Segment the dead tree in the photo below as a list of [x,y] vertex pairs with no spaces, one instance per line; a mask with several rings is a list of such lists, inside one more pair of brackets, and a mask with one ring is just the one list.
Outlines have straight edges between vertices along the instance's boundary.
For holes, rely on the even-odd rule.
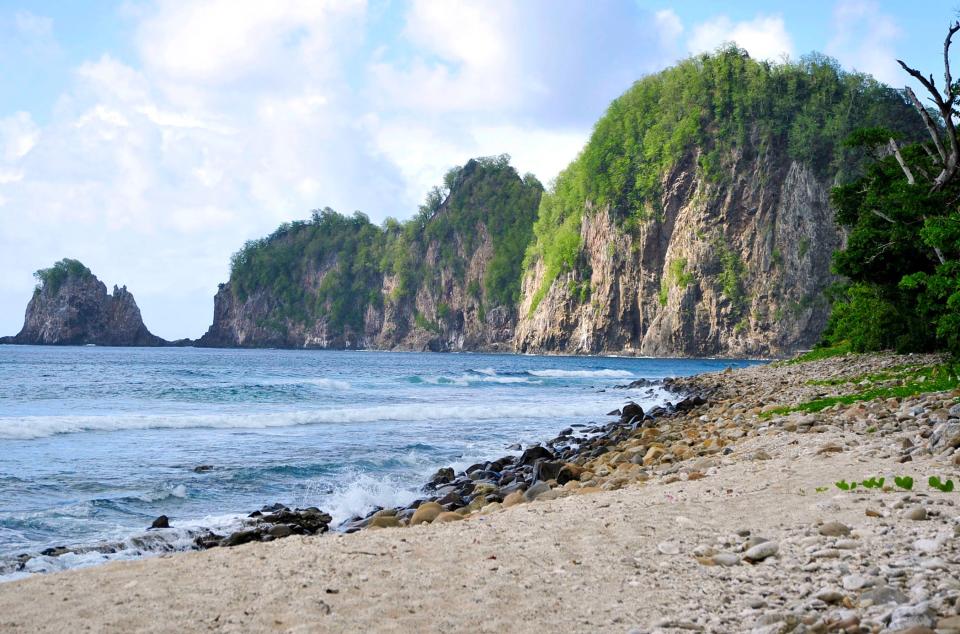
[[[959,90],[954,85],[950,68],[949,52],[953,37],[960,29],[960,20],[950,25],[943,47],[944,71],[944,84],[943,91],[939,90],[932,74],[927,77],[901,60],[897,60],[901,67],[925,87],[943,122],[943,133],[946,137],[946,144],[936,123],[910,87],[905,88],[906,95],[922,119],[937,151],[934,161],[939,163],[941,170],[932,184],[932,191],[940,190],[955,177],[960,161],[960,142],[954,120],[955,108]],[[912,174],[907,176],[912,180]]]

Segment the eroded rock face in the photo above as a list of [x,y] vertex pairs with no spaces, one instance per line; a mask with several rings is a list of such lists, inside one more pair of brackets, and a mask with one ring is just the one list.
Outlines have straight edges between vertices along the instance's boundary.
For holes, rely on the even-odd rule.
[[[830,271],[831,254],[842,242],[828,200],[830,183],[818,180],[807,166],[784,159],[773,150],[750,160],[736,160],[727,178],[720,182],[707,181],[696,168],[698,156],[696,150],[662,179],[662,214],[631,233],[619,227],[607,209],[586,208],[581,227],[582,253],[590,273],[586,280],[576,271],[560,275],[535,309],[532,301],[545,273],[540,262],[525,276],[515,346],[520,352],[603,353],[611,352],[659,356],[777,356],[813,346],[826,323],[830,306],[823,293],[834,279]],[[589,281],[591,296],[582,302],[575,288]]]
[[[438,243],[428,243],[424,257],[425,267],[438,273],[432,283],[419,286],[413,298],[397,301],[392,299],[398,282],[395,276],[384,275],[380,289],[372,289],[381,299],[367,306],[361,333],[348,328],[335,329],[323,318],[307,321],[285,320],[280,328],[270,319],[273,299],[267,292],[257,292],[242,300],[238,299],[228,283],[222,284],[214,299],[214,319],[210,329],[198,342],[199,346],[222,347],[283,347],[333,349],[391,349],[425,351],[452,351],[471,350],[512,351],[517,316],[515,308],[508,306],[485,307],[482,300],[470,288],[482,288],[487,268],[493,255],[492,244],[485,226],[481,223],[475,228],[479,244],[470,252],[458,238],[456,246],[458,259],[466,263],[463,275],[441,264]],[[337,263],[319,265],[303,280],[307,288],[315,290]],[[439,315],[435,320],[416,317]]]
[[[454,351],[467,350],[512,351],[517,315],[516,306],[485,298],[484,290],[497,252],[490,228],[490,192],[509,198],[505,191],[524,191],[528,193],[511,199],[517,206],[510,209],[527,233],[531,230],[541,189],[526,182],[512,170],[510,174],[493,173],[470,160],[462,170],[457,186],[408,247],[412,254],[408,264],[418,271],[402,290],[400,276],[391,269],[376,271],[362,292],[370,298],[357,325],[333,325],[324,310],[313,310],[307,305],[290,317],[279,309],[283,301],[268,289],[259,288],[247,294],[237,293],[233,281],[222,284],[214,300],[214,320],[207,333],[198,342],[199,346],[224,347],[280,347],[334,349],[390,349],[424,351]],[[304,289],[304,296],[313,299],[344,263],[340,254],[325,253],[296,270],[296,284]],[[439,239],[430,236],[430,225],[453,221],[458,227]],[[510,277],[519,280],[520,263]]]
[[124,287],[114,287],[112,294],[108,294],[106,286],[94,275],[70,276],[56,288],[44,285],[37,289],[28,304],[23,328],[16,336],[3,339],[4,343],[50,345],[81,345],[92,344],[108,346],[164,346],[166,341],[150,333],[143,323],[140,311],[132,294]]

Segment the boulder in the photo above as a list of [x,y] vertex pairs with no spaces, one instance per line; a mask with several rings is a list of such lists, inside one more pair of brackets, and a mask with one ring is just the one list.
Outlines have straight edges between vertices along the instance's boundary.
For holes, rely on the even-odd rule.
[[525,450],[522,454],[519,460],[519,464],[524,465],[533,465],[537,460],[544,459],[552,460],[554,457],[553,453],[541,446],[533,446]]
[[169,518],[165,515],[161,515],[154,520],[151,525],[149,529],[161,529],[170,528],[169,522]]
[[410,526],[433,522],[443,511],[443,507],[439,504],[435,502],[424,502],[416,510],[410,520]]

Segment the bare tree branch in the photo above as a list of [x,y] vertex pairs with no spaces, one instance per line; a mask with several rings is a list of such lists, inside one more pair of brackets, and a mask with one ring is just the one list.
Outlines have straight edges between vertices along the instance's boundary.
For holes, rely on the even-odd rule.
[[943,50],[944,62],[945,92],[948,97],[948,102],[952,104],[955,97],[953,93],[953,85],[950,68],[949,53],[952,38],[954,34],[960,31],[960,20],[952,24],[949,29],[944,44],[944,52]]
[[941,140],[939,132],[935,123],[929,113],[919,100],[909,85],[905,90],[907,96],[923,121],[933,141],[939,155],[941,166],[945,166],[947,161],[946,151]]
[[878,210],[874,209],[870,211],[877,216],[888,222],[892,224],[897,224],[896,221],[891,218]]
[[909,184],[914,186],[916,182],[913,174],[902,156],[898,146],[893,138],[889,138],[889,146],[890,150],[894,155],[905,175]]

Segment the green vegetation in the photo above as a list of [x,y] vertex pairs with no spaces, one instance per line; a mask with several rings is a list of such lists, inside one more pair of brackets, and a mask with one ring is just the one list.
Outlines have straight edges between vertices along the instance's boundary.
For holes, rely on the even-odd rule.
[[947,364],[919,369],[915,372],[906,373],[897,378],[895,384],[867,387],[854,393],[820,398],[796,405],[779,407],[765,412],[762,416],[766,418],[796,412],[817,412],[836,405],[847,405],[858,402],[884,398],[905,398],[928,392],[947,391],[960,387],[960,373],[956,366]]
[[741,258],[720,239],[712,242],[721,266],[721,270],[717,280],[723,294],[731,303],[735,313],[741,313],[746,307],[746,296],[744,284],[744,278],[746,274],[746,267]]
[[76,259],[64,258],[53,265],[52,267],[35,271],[34,276],[38,282],[34,293],[38,293],[45,289],[52,294],[56,294],[62,285],[70,278],[84,279],[89,277],[93,277],[92,271]]
[[932,488],[939,490],[942,492],[952,492],[954,488],[954,482],[949,479],[945,482],[942,482],[940,478],[936,476],[931,476],[928,480],[928,485]]
[[[930,476],[927,481],[930,488],[936,489],[942,492],[948,493],[954,491],[954,482],[951,480],[942,481],[939,476]],[[859,482],[860,486],[869,489],[880,489],[886,491],[893,491],[892,487],[884,488],[885,478],[883,477],[876,478],[872,477]],[[895,476],[893,479],[896,486],[901,489],[908,491],[912,490],[915,482],[913,476]],[[836,488],[845,491],[855,490],[859,484],[855,481],[848,483],[845,479],[835,482]],[[815,491],[820,492],[826,491],[828,487],[817,487]]]
[[[532,239],[532,226],[543,187],[531,174],[521,178],[509,164],[508,155],[475,159],[446,173],[443,187],[434,187],[414,218],[404,223],[390,218],[380,228],[358,211],[348,218],[328,208],[313,212],[311,220],[285,223],[266,238],[247,242],[231,259],[231,290],[241,302],[256,295],[268,303],[268,315],[260,324],[282,334],[288,321],[304,323],[323,317],[334,330],[347,328],[355,333],[361,331],[366,308],[384,301],[401,302],[412,299],[420,287],[438,293],[442,271],[449,270],[464,282],[466,261],[481,244],[481,236],[489,236],[492,256],[486,267],[483,286],[474,278],[467,285],[467,293],[479,301],[481,314],[485,314],[484,305],[513,305],[518,303],[523,252]],[[436,333],[451,315],[450,306],[439,304],[435,321],[416,314],[415,325]],[[380,292],[384,275],[396,276],[396,286],[386,299]],[[435,260],[428,257],[428,251],[436,254]]]
[[[944,94],[918,70],[903,67],[925,87],[935,108],[922,109],[920,100],[907,88],[907,96],[919,107],[913,119],[928,122],[925,142],[899,145],[897,132],[875,126],[856,131],[845,144],[874,159],[862,176],[832,190],[832,201],[837,210],[837,219],[848,231],[847,247],[834,255],[834,270],[847,279],[834,290],[834,305],[823,342],[829,345],[844,342],[855,352],[894,348],[900,351],[950,350],[955,356],[960,353],[960,174],[956,168],[960,155],[957,127],[957,101],[960,91],[956,85],[944,86]],[[949,59],[950,37],[946,40],[944,58]],[[871,125],[885,125],[877,119]]]
[[815,347],[814,349],[784,362],[784,365],[790,365],[821,360],[838,356],[842,356],[851,352],[850,346],[848,342],[841,342],[834,345],[823,345]]
[[752,60],[744,51],[731,46],[711,55],[699,55],[639,81],[613,102],[595,126],[590,141],[574,162],[561,172],[551,190],[543,196],[534,230],[535,241],[527,251],[525,270],[541,259],[546,273],[533,301],[534,309],[557,277],[578,267],[581,218],[587,210],[608,207],[626,232],[662,218],[661,185],[663,177],[689,157],[698,156],[698,168],[710,182],[718,182],[737,158],[744,159],[786,150],[786,158],[806,163],[821,177],[848,179],[860,173],[863,157],[854,149],[841,143],[852,131],[868,122],[879,122],[915,137],[920,126],[904,114],[908,109],[899,93],[862,74],[843,72],[833,59],[814,54],[793,63],[776,64]]
[[899,487],[908,491],[912,489],[914,483],[914,479],[910,476],[896,476],[894,478],[895,484]]
[[684,288],[691,284],[695,281],[694,275],[686,270],[687,263],[687,258],[678,258],[670,261],[666,274],[661,277],[661,286],[659,294],[659,301],[661,305],[666,305],[670,289],[674,287],[680,288]]

